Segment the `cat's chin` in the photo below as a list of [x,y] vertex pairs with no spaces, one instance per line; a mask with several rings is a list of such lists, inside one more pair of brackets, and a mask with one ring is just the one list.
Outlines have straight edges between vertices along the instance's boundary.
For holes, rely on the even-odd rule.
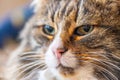
[[62,76],[67,77],[75,75],[75,69],[70,67],[63,66],[62,64],[58,64],[60,65],[56,67],[56,68]]
[[51,72],[58,77],[58,80],[97,80],[93,74],[94,71],[92,66],[90,65],[83,66],[79,68],[75,68],[65,67],[64,66],[60,64],[57,68],[53,68],[55,69]]

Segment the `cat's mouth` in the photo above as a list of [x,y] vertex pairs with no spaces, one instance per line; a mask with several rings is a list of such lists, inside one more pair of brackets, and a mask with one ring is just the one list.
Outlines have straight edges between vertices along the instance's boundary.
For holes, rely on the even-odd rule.
[[59,58],[58,59],[56,55],[56,57],[58,62],[58,66],[56,67],[60,67],[61,66],[63,68],[73,68],[73,69],[77,67],[78,66],[78,62],[76,57],[71,53],[67,52],[68,53],[65,53]]
[[60,56],[62,57],[57,57],[55,54],[55,56],[57,60],[57,66],[55,67],[59,72],[60,74],[66,77],[67,77],[71,76],[75,74],[75,70],[76,70],[78,66],[77,63],[78,63],[77,59],[72,53],[68,52],[67,52],[62,55]]
[[56,68],[59,70],[60,74],[61,74],[66,77],[71,76],[73,76],[75,73],[75,69],[70,67],[66,67],[62,64],[59,64]]

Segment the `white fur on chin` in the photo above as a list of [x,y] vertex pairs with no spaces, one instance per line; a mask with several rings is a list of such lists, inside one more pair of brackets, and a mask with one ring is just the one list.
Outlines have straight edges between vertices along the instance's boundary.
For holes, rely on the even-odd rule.
[[[47,69],[43,71],[40,71],[39,74],[39,80],[99,80],[97,79],[92,75],[92,71],[90,66],[85,66],[87,67],[84,67],[79,70],[77,71],[79,71],[77,75],[73,77],[69,77],[67,78],[62,76],[54,69]],[[53,73],[54,73],[54,74],[53,75]]]

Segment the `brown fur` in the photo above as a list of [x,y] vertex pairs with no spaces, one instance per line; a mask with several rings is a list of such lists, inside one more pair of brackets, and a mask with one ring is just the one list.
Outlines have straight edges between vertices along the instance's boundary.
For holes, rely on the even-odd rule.
[[[23,34],[22,46],[23,48],[20,47],[19,51],[16,52],[12,55],[16,55],[13,60],[17,61],[17,63],[9,63],[13,65],[17,65],[16,69],[27,64],[31,63],[36,60],[43,60],[40,58],[44,58],[45,57],[40,55],[44,55],[55,38],[60,29],[62,29],[62,31],[60,35],[63,45],[62,44],[63,47],[69,49],[67,50],[69,51],[62,55],[64,56],[63,57],[67,56],[69,57],[70,56],[65,54],[67,53],[71,54],[69,55],[74,55],[74,58],[77,59],[75,63],[75,68],[71,68],[62,66],[60,66],[60,70],[59,68],[61,74],[66,77],[73,76],[77,74],[75,71],[79,68],[83,67],[87,65],[92,65],[94,72],[93,71],[94,77],[95,77],[99,80],[120,80],[120,75],[119,77],[120,71],[120,0],[83,0],[83,4],[82,5],[82,0],[40,0],[44,4],[41,4],[37,3],[36,8],[38,8],[33,17],[28,23],[22,34]],[[12,77],[13,80],[19,80],[26,76],[29,78],[24,80],[34,80],[34,78],[37,80],[37,71],[36,72],[29,72],[36,68],[36,66],[39,66],[40,64],[30,68],[21,74],[21,75],[18,76],[16,75],[25,70],[24,68],[17,71]],[[90,25],[94,26],[94,30],[90,33],[89,34],[84,36],[80,36],[75,34],[75,29],[84,25]],[[55,34],[54,36],[46,35],[42,30],[42,25],[46,25],[45,24],[49,25],[55,28],[56,30]],[[27,45],[31,48],[29,49],[31,50],[23,52]],[[44,66],[41,66],[36,70],[40,70],[42,68],[46,67],[46,66],[43,62]],[[37,45],[33,45],[31,39],[32,41],[32,39],[37,42]],[[67,59],[72,61],[68,64],[73,64],[75,60],[73,59]],[[32,73],[34,73],[31,75],[36,75],[33,79],[32,79],[30,75]],[[36,55],[36,57],[29,57],[29,56],[29,55],[34,56]],[[27,52],[25,55],[23,53]],[[25,59],[28,57],[28,60]]]

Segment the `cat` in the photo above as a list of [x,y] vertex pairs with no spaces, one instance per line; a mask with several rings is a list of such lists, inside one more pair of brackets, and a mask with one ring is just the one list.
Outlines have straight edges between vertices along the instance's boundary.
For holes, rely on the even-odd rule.
[[31,6],[35,6],[34,14],[31,19],[30,19],[21,33],[21,43],[19,47],[16,51],[14,51],[9,60],[8,65],[7,78],[6,80],[120,80],[120,0],[34,0]]

